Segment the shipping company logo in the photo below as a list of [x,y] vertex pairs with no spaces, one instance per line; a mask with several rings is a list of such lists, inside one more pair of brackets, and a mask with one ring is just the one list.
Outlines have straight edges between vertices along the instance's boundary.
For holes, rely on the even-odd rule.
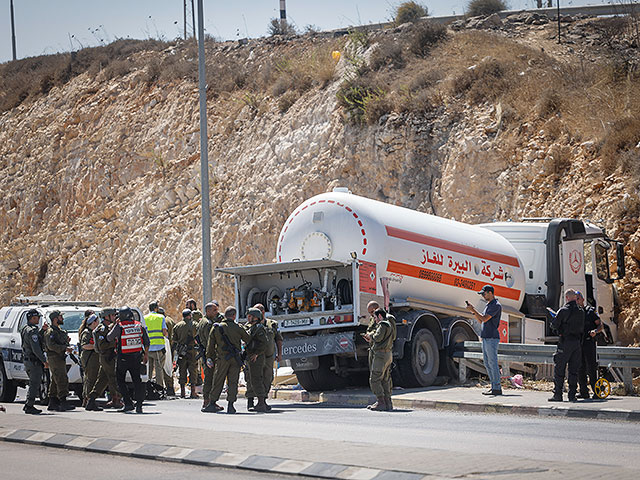
[[569,254],[569,263],[570,267],[574,274],[578,274],[582,266],[582,253],[577,250],[572,250]]

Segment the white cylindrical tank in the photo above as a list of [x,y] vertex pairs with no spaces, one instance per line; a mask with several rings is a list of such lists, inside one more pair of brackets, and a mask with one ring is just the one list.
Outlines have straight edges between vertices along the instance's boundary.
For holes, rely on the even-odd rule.
[[276,256],[279,262],[302,260],[330,259],[347,262],[356,256],[360,263],[360,291],[382,295],[381,278],[388,282],[390,298],[414,298],[453,306],[464,307],[466,299],[479,306],[477,291],[485,285],[492,285],[499,300],[504,305],[519,309],[524,298],[525,274],[516,250],[506,239],[493,231],[351,194],[344,188],[310,198],[295,209],[282,228],[277,247]]

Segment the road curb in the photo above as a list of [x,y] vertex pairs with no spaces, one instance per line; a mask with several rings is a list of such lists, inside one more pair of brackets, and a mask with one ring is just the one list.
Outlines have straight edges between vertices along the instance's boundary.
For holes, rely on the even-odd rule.
[[144,459],[166,461],[211,467],[235,468],[244,470],[301,476],[315,478],[353,480],[454,480],[447,477],[395,470],[383,470],[343,464],[304,461],[272,456],[233,453],[217,450],[199,449],[157,444],[148,444],[123,440],[46,432],[24,429],[13,430],[0,427],[0,441],[27,444],[84,451]]
[[[570,404],[539,407],[508,404],[500,404],[484,402],[447,401],[439,400],[425,400],[393,397],[394,409],[418,409],[427,410],[431,409],[477,413],[493,413],[517,415],[549,417],[555,416],[560,417],[588,419],[640,422],[640,411],[617,409],[602,409],[572,408]],[[349,407],[358,406],[364,407],[376,399],[371,395],[361,394],[350,394],[327,392],[309,392],[302,390],[272,390],[270,397],[275,399],[294,402],[315,403]]]

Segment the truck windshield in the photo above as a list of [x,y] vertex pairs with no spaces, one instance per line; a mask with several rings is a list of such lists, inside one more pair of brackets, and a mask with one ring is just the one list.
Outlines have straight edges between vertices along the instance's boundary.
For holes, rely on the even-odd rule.
[[600,243],[595,243],[595,257],[596,269],[597,277],[601,280],[605,280],[605,281],[610,279],[609,267],[608,262],[608,249]]

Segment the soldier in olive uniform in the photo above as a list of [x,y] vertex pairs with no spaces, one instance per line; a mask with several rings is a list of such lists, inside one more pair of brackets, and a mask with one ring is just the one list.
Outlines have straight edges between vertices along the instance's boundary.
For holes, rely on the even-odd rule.
[[[176,322],[170,317],[165,314],[165,310],[161,307],[158,307],[158,313],[165,316],[165,321],[167,329],[169,345],[172,345],[173,331]],[[164,383],[166,390],[166,396],[175,396],[174,383],[173,375],[168,375],[164,370]]]
[[[205,315],[198,324],[197,328],[200,351],[205,353],[202,357],[204,365],[203,404],[202,411],[206,408],[209,403],[209,394],[212,389],[213,380],[215,368],[215,357],[208,357],[206,353],[208,348],[208,343],[210,334],[212,327],[215,323],[219,323],[223,321],[225,317],[219,313],[219,306],[218,301],[214,301],[205,305]],[[206,361],[210,358],[213,363]]]
[[250,308],[247,312],[247,319],[249,323],[249,331],[250,340],[247,345],[246,350],[249,369],[250,383],[252,390],[252,394],[258,398],[258,402],[255,407],[255,411],[260,412],[267,412],[269,407],[266,403],[266,396],[264,375],[265,359],[265,354],[267,350],[269,341],[267,332],[261,321],[262,314],[258,308]]
[[83,369],[83,398],[86,406],[89,400],[89,396],[98,377],[100,366],[98,355],[95,349],[95,344],[93,332],[97,327],[99,323],[99,317],[95,314],[90,314],[85,323],[85,327],[80,335],[80,345],[81,351],[80,358]]
[[366,407],[372,410],[380,411],[392,409],[392,405],[386,401],[391,398],[390,380],[392,360],[393,360],[392,351],[393,343],[394,339],[393,328],[387,318],[387,312],[383,309],[379,308],[373,312],[377,327],[373,334],[364,334],[364,338],[370,343],[370,354],[374,357],[370,360],[371,364],[370,377],[370,387],[377,399],[375,403]]
[[179,369],[179,380],[181,391],[181,398],[185,398],[185,386],[187,382],[187,372],[191,386],[191,393],[190,398],[199,398],[196,389],[197,382],[196,378],[197,374],[197,367],[195,346],[196,324],[193,322],[191,310],[185,309],[182,313],[183,319],[175,325],[173,332],[173,340],[172,351],[178,354],[177,364]]
[[28,414],[40,414],[42,411],[34,407],[36,397],[40,395],[40,389],[45,366],[48,367],[47,360],[42,347],[42,334],[39,328],[39,321],[41,316],[37,310],[31,309],[26,313],[27,323],[22,328],[20,332],[22,340],[23,360],[27,374],[29,377],[29,386],[25,405],[22,410]]
[[[197,305],[195,299],[189,299],[186,303],[186,309],[190,309],[192,312],[192,320],[196,327],[198,326],[200,321],[203,317],[203,314],[197,309]],[[200,386],[203,384],[202,375],[203,368],[205,363],[204,358],[202,358],[197,360],[196,365],[196,385]]]
[[103,320],[93,332],[94,342],[94,347],[98,354],[100,367],[97,379],[89,395],[89,399],[86,409],[96,411],[100,410],[95,401],[96,398],[100,397],[108,386],[111,397],[111,401],[104,407],[111,408],[122,408],[121,397],[117,388],[115,371],[116,355],[115,347],[117,341],[108,341],[107,336],[115,324],[117,313],[115,309],[111,308],[107,308],[102,311],[101,315]]
[[66,353],[73,353],[73,348],[69,344],[70,339],[66,331],[59,327],[64,324],[62,313],[57,310],[53,310],[50,314],[51,325],[44,336],[51,379],[49,391],[49,401],[48,410],[55,411],[63,411],[76,409],[68,402],[66,398],[69,392],[69,386],[66,368]]
[[232,414],[237,412],[233,405],[237,399],[238,381],[242,364],[241,351],[241,342],[249,343],[250,337],[246,330],[235,322],[236,312],[235,307],[227,307],[223,320],[219,323],[214,324],[209,336],[206,358],[207,364],[211,366],[215,364],[215,370],[213,386],[209,396],[210,403],[202,412],[216,412],[223,409],[217,403],[223,389],[225,381],[227,381],[227,398],[228,404],[227,413]]
[[[374,312],[381,306],[375,301],[370,301],[367,306],[367,310],[370,316],[370,319],[366,334],[371,337],[375,332],[378,326],[377,321],[376,323]],[[394,316],[388,313],[387,312],[386,317],[393,330],[393,340],[395,341],[397,334],[396,320]],[[392,382],[391,367],[387,376],[383,380],[385,383],[385,392],[392,392]],[[390,393],[385,399],[385,400],[389,410],[393,410],[392,399]],[[374,356],[371,349],[369,352],[369,371],[372,372],[372,366]]]
[[[262,323],[266,329],[268,341],[268,345],[265,354],[265,362],[263,370],[265,394],[267,398],[274,378],[274,372],[273,368],[275,359],[280,363],[282,356],[282,351],[283,337],[279,331],[277,322],[271,319],[265,318],[265,307],[261,304],[257,304],[252,308],[257,308],[262,314]],[[253,410],[253,397],[255,396],[249,374],[247,381],[247,389],[246,396],[248,399],[248,408]],[[271,406],[267,405],[267,410],[271,410]]]

